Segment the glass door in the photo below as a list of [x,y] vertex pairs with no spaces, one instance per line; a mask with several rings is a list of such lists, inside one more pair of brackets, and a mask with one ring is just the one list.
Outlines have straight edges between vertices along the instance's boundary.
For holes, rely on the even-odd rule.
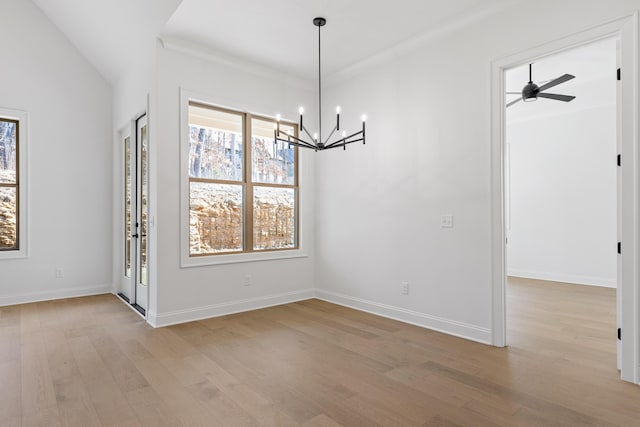
[[137,255],[136,288],[136,293],[135,304],[141,312],[146,311],[147,305],[148,267],[148,251],[149,207],[148,203],[149,189],[148,150],[148,137],[147,116],[145,114],[136,121],[137,163],[137,192],[136,203],[137,217],[135,234],[138,241]]
[[149,193],[148,154],[148,131],[146,114],[136,119],[133,127],[135,131],[132,136],[126,131],[127,136],[122,136],[123,150],[124,185],[123,192],[123,219],[124,225],[123,246],[123,267],[124,275],[119,296],[142,314],[146,315],[147,303],[148,269],[148,197]]

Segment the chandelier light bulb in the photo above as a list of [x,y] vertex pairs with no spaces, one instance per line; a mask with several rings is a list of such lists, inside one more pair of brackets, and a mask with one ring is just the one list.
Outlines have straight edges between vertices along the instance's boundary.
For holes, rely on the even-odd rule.
[[346,131],[342,131],[342,136],[344,140],[346,137]]
[[336,113],[339,114],[341,113],[341,108],[342,107],[338,106],[336,108]]
[[367,118],[367,116],[368,115],[364,114],[362,116],[362,122],[366,122]]
[[315,132],[313,136],[314,140],[317,140],[318,138],[318,134],[316,133]]
[[298,109],[300,115],[302,115],[304,113],[304,109],[303,107],[299,107],[299,111]]
[[276,120],[279,122],[281,119],[281,115],[279,114],[276,115]]

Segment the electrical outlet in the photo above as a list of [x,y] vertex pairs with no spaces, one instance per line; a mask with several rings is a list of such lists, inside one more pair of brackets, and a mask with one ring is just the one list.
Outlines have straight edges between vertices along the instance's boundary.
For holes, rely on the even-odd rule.
[[59,279],[64,277],[64,269],[59,267],[55,269],[55,277]]
[[409,293],[409,283],[407,282],[401,282],[401,291],[403,295],[408,295]]
[[248,286],[252,285],[252,276],[247,274],[247,275],[244,276],[244,286]]
[[451,214],[442,214],[441,217],[440,226],[443,228],[453,228],[453,215]]

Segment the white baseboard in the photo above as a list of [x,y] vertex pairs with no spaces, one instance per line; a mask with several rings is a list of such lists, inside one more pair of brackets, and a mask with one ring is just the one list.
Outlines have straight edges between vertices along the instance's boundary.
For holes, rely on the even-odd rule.
[[5,306],[29,303],[52,300],[78,297],[112,293],[113,289],[113,284],[103,284],[89,287],[66,288],[47,291],[41,291],[17,294],[0,295],[0,306]]
[[422,327],[455,336],[485,344],[491,344],[491,333],[490,329],[414,311],[345,295],[324,290],[316,289],[316,298],[326,301],[369,313]]
[[180,310],[164,313],[157,313],[150,310],[148,314],[148,323],[154,327],[160,327],[210,318],[269,307],[304,300],[315,298],[315,293],[314,289],[305,289],[307,290],[296,291],[266,296],[228,302],[190,309]]
[[617,283],[616,279],[575,275],[560,273],[547,272],[531,271],[515,269],[508,269],[507,274],[509,276],[533,279],[568,283],[592,286],[596,286],[612,288],[617,288]]

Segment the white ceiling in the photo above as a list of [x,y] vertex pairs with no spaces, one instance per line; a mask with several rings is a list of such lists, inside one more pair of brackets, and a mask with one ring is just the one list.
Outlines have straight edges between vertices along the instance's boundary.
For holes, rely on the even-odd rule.
[[316,16],[327,18],[327,25],[322,28],[322,50],[323,74],[331,74],[414,36],[497,7],[514,3],[514,0],[406,0],[384,1],[358,0],[234,0],[184,0],[163,30],[163,36],[185,40],[204,46],[221,53],[257,62],[275,69],[284,70],[296,76],[311,79],[317,75],[317,29],[312,22]]
[[406,0],[384,1],[358,0],[79,0],[33,0],[110,83],[116,82],[140,53],[151,48],[153,40],[160,35],[165,39],[197,45],[219,54],[257,63],[297,77],[315,80],[317,72],[317,28],[312,25],[313,17],[320,16],[327,18],[327,24],[322,30],[323,56],[323,75],[331,74],[408,39],[464,20],[468,21],[522,0]]

